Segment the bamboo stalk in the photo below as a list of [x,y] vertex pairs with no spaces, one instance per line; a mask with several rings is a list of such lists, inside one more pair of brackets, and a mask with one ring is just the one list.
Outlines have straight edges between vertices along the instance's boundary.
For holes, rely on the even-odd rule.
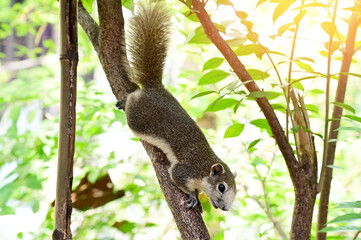
[[59,133],[58,156],[57,180],[55,206],[55,215],[53,237],[54,240],[72,239],[72,235],[70,227],[72,207],[71,194],[73,175],[73,162],[75,138],[75,117],[77,74],[78,52],[77,21],[77,0],[60,0],[60,14],[61,24],[60,33],[61,41],[60,56],[61,78],[61,88]]

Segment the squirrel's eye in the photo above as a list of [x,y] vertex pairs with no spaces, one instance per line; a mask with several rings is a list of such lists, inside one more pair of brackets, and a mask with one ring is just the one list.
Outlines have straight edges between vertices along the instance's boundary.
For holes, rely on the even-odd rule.
[[226,188],[224,185],[225,184],[220,184],[218,185],[218,189],[221,193],[225,193],[224,192]]

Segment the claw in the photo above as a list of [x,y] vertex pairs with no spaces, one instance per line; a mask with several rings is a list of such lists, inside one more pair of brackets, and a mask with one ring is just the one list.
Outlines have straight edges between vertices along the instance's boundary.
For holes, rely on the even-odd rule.
[[123,110],[124,112],[127,98],[124,98],[120,100],[116,103],[116,107],[120,110]]
[[193,208],[198,204],[198,200],[197,197],[193,196],[195,195],[189,194],[189,198],[184,202],[189,204],[185,207],[189,208]]
[[198,198],[198,195],[196,191],[196,194],[191,194],[187,195],[189,196],[187,200],[184,202],[187,203],[187,204],[186,208],[190,209],[191,207],[192,209],[195,208],[197,205],[200,212],[201,214],[203,211],[203,209],[201,204]]

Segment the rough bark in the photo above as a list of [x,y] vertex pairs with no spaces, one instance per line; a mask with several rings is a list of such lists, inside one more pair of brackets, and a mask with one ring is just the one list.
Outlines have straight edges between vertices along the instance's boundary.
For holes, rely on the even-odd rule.
[[[121,99],[138,88],[131,80],[132,76],[126,55],[124,33],[124,21],[123,19],[121,1],[117,0],[98,0],[99,27],[87,12],[79,0],[79,22],[87,34],[95,49],[98,55],[103,68],[116,99]],[[176,223],[183,239],[210,239],[208,231],[204,223],[201,215],[197,209],[186,209],[184,203],[187,196],[174,185],[171,180],[168,173],[169,162],[163,153],[157,148],[145,142],[142,142],[145,149],[150,157],[160,185],[166,200],[173,214]]]
[[[257,98],[256,100],[258,105],[264,114],[267,121],[272,131],[274,139],[277,143],[286,163],[295,191],[295,202],[290,237],[295,240],[306,240],[310,238],[313,210],[316,194],[317,179],[315,169],[316,159],[311,156],[303,155],[298,162],[280,124],[271,105],[266,98]],[[252,79],[246,70],[244,66],[230,47],[220,35],[202,4],[199,0],[193,0],[193,10],[196,14],[207,36],[223,55],[235,73],[242,82],[247,82],[245,86],[249,92],[262,91]]]
[[[327,222],[328,209],[329,199],[333,169],[326,165],[334,165],[336,146],[337,142],[335,141],[328,142],[326,160],[322,167],[320,179],[320,186],[321,190],[320,195],[319,211],[317,225],[317,230],[324,228]],[[340,72],[345,73],[349,71],[351,63],[352,57],[354,55],[354,51],[355,39],[358,26],[361,24],[361,16],[357,14],[353,13],[350,19],[345,48],[343,53],[343,57]],[[332,117],[333,120],[330,127],[329,134],[329,140],[336,140],[338,137],[338,131],[336,131],[340,126],[343,109],[335,105],[334,105]],[[340,74],[338,82],[336,92],[335,102],[343,103],[344,101],[346,90],[347,85],[348,75]],[[327,233],[317,232],[317,240],[326,240]]]
[[73,175],[73,162],[75,138],[75,115],[77,74],[78,52],[77,23],[77,0],[61,0],[60,3],[61,30],[60,34],[61,38],[60,60],[61,66],[61,88],[60,111],[59,136],[58,157],[57,180],[55,207],[55,218],[53,236],[54,240],[72,239],[71,229],[70,228],[72,207],[71,194]]
[[302,189],[299,188],[295,193],[295,200],[290,235],[290,239],[295,240],[307,240],[311,239],[311,229],[312,225],[313,211],[317,193],[314,191],[310,191],[309,187],[305,184]]

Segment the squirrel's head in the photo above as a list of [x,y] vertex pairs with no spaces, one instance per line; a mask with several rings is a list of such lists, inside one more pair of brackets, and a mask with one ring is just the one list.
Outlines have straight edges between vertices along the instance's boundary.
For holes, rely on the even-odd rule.
[[228,166],[223,163],[218,163],[211,166],[210,173],[208,177],[206,177],[206,187],[204,191],[210,199],[212,204],[215,208],[219,208],[225,211],[229,210],[232,204],[236,194],[236,187],[235,180],[236,174],[231,172],[228,167]]

